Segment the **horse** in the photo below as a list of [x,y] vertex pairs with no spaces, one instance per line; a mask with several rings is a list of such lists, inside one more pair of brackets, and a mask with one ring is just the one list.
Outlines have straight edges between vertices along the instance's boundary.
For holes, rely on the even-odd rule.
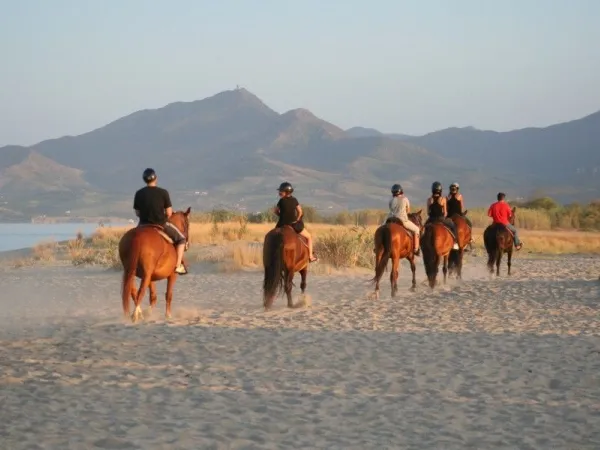
[[439,268],[440,259],[443,259],[443,280],[445,285],[447,279],[449,254],[454,244],[454,239],[452,233],[442,221],[436,221],[425,224],[424,231],[421,237],[421,249],[423,256],[424,265],[429,285],[432,290],[435,287]]
[[472,231],[467,222],[465,217],[468,211],[467,209],[462,215],[458,214],[454,214],[449,218],[454,222],[457,233],[457,239],[459,248],[458,250],[452,249],[450,252],[448,262],[448,272],[450,276],[455,272],[458,279],[462,279],[462,270],[464,251],[465,247],[470,243],[472,235]]
[[[514,241],[513,235],[503,224],[492,223],[485,229],[483,237],[486,250],[488,254],[488,259],[487,266],[490,274],[493,274],[494,268],[494,262],[496,265],[496,276],[500,276],[500,265],[503,253],[507,253],[507,275],[511,275],[511,263]],[[516,207],[513,207],[510,222],[514,227]]]
[[[375,246],[374,250],[375,254],[375,276],[371,281],[375,283],[375,288],[374,295],[377,300],[379,298],[380,280],[387,267],[388,262],[391,257],[392,263],[392,269],[390,274],[391,290],[391,298],[395,297],[398,288],[397,283],[401,259],[406,259],[409,261],[412,273],[412,285],[411,290],[416,290],[416,272],[413,237],[412,233],[398,222],[388,219],[384,225],[379,226],[375,232],[374,242]],[[420,234],[422,232],[423,226],[421,214],[422,210],[417,212],[408,214],[409,220],[419,227]]]
[[[173,288],[178,274],[174,271],[177,258],[176,249],[172,241],[162,230],[159,225],[140,225],[127,231],[119,242],[119,256],[123,266],[122,291],[122,304],[124,316],[129,316],[130,310],[130,297],[136,306],[131,318],[133,324],[143,317],[140,304],[148,287],[150,292],[150,310],[155,307],[157,300],[155,282],[167,278],[166,299],[166,311],[165,315],[168,320],[171,316],[171,304],[173,296]],[[192,208],[188,207],[186,211],[176,211],[167,219],[182,232],[186,240],[185,249],[189,249],[189,215]],[[142,280],[136,293],[135,282],[136,276]]]
[[264,237],[263,252],[264,277],[263,284],[263,304],[265,311],[270,309],[276,296],[284,290],[287,297],[287,304],[288,308],[294,308],[291,294],[295,272],[299,272],[301,276],[301,292],[303,297],[305,293],[309,261],[309,255],[307,243],[291,226],[287,225],[270,230]]

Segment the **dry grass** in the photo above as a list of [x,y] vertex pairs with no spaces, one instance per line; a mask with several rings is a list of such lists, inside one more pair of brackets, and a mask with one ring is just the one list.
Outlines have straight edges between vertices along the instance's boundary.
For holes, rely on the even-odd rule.
[[[262,265],[262,242],[266,233],[272,228],[273,224],[254,224],[243,221],[223,223],[191,223],[190,240],[192,245],[186,257],[189,260],[208,262],[216,264],[219,270],[227,272],[251,269],[260,269]],[[306,227],[315,239],[315,251],[321,259],[319,263],[311,266],[311,273],[331,273],[340,269],[355,268],[363,268],[372,269],[374,263],[373,244],[374,226],[362,227],[322,224],[310,224]],[[24,267],[43,262],[50,262],[63,258],[75,265],[100,265],[120,270],[122,266],[119,260],[117,248],[119,239],[130,227],[120,228],[100,228],[89,240],[80,235],[65,243],[43,242],[34,247],[31,257],[12,262],[14,266]],[[520,235],[525,245],[523,250],[517,254],[537,253],[546,254],[573,254],[577,253],[600,254],[600,232],[568,231],[546,231],[520,230]],[[474,228],[473,233],[476,248],[483,249],[483,228]]]

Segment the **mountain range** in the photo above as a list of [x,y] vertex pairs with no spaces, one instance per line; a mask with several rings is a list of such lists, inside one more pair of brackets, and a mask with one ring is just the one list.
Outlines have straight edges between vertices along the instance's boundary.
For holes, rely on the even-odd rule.
[[440,180],[446,188],[451,181],[458,181],[469,206],[489,204],[500,189],[512,198],[531,196],[541,192],[563,202],[586,201],[600,197],[600,111],[580,119],[543,128],[529,128],[505,132],[485,131],[472,128],[450,128],[419,136],[383,133],[374,129],[358,127],[345,130],[316,116],[306,109],[295,109],[281,114],[268,107],[256,96],[243,88],[223,92],[198,101],[172,103],[157,109],[138,111],[85,134],[47,140],[29,147],[11,145],[0,148],[0,220],[20,220],[41,214],[52,215],[107,216],[132,217],[132,193],[142,185],[141,174],[146,167],[153,167],[158,173],[160,185],[169,189],[176,207],[190,206],[194,209],[208,209],[221,206],[261,211],[276,202],[276,187],[284,180],[293,182],[300,202],[325,210],[386,207],[391,184],[400,182],[414,204],[424,203],[432,181]]

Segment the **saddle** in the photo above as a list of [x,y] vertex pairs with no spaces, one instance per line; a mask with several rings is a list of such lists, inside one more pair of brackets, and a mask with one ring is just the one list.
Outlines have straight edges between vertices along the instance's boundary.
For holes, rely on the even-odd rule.
[[385,222],[385,226],[386,225],[390,223],[394,223],[400,226],[407,231],[410,236],[412,236],[414,233],[412,231],[405,227],[401,220],[396,217],[388,217]]
[[294,229],[291,225],[282,225],[284,226],[277,228],[282,231],[285,227],[289,227],[294,233],[301,243],[308,248],[308,240]]
[[513,239],[514,239],[514,234],[506,225],[498,223],[494,223],[489,226],[489,227],[492,231],[496,233],[500,231],[504,231],[510,234]]
[[453,238],[455,240],[459,239],[458,238],[450,227],[442,220],[435,220],[430,222],[425,225],[426,227],[430,226],[434,224],[441,224],[450,234]]
[[160,225],[152,224],[143,224],[138,226],[137,228],[152,228],[156,230],[166,241],[172,245],[174,245],[174,241],[168,236],[164,230]]

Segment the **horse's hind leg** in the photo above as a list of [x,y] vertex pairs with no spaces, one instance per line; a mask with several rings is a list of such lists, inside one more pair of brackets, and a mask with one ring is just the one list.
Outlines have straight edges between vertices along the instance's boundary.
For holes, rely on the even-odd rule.
[[392,268],[390,273],[391,291],[391,297],[394,298],[397,292],[397,282],[399,274],[399,262],[400,260],[397,254],[393,254],[391,260],[392,258]]
[[500,248],[497,253],[496,260],[496,276],[500,276],[500,266],[503,253],[503,250]]
[[461,248],[459,251],[457,269],[457,279],[462,279],[462,269],[464,253],[464,248]]
[[301,289],[301,293],[304,295],[307,284],[306,279],[307,281],[307,275],[308,269],[307,267],[301,270],[300,269],[301,281],[300,287]]
[[512,251],[512,247],[511,249],[507,251],[507,275],[510,276],[511,274],[511,267]]
[[294,276],[294,272],[292,271],[287,271],[286,269],[285,274],[285,291],[287,298],[287,305],[289,308],[293,308],[292,291],[293,280]]
[[447,280],[448,266],[448,255],[447,255],[443,257],[443,281],[445,285]]
[[171,319],[171,304],[173,296],[173,289],[175,281],[178,275],[174,272],[167,279],[167,284],[165,298],[166,307],[165,314],[166,319]]
[[147,288],[151,282],[151,272],[147,272],[143,274],[138,291],[136,296],[134,313],[132,315],[132,322],[136,322],[143,317],[143,315],[141,307],[141,303],[144,297]]
[[408,257],[412,274],[412,284],[411,289],[412,291],[416,290],[416,265],[414,261],[414,256],[413,256],[409,258]]
[[149,286],[149,290],[150,310],[151,310],[156,306],[157,302],[157,298],[156,287],[155,282],[152,281]]

